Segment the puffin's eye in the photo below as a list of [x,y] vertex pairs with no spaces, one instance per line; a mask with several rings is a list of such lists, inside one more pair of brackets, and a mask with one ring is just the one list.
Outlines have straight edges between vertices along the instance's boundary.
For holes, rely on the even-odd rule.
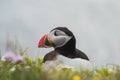
[[66,34],[64,32],[57,30],[55,32],[54,30],[54,35],[57,36],[65,36]]
[[56,36],[58,36],[57,31],[55,31],[54,34]]

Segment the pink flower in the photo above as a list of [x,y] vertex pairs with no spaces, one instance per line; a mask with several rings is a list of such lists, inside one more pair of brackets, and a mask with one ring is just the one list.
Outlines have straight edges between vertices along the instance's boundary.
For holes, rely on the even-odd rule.
[[15,62],[17,64],[24,62],[24,60],[22,56],[17,56]]
[[17,56],[15,54],[11,52],[7,52],[3,57],[5,61],[10,61],[11,62],[15,60],[13,59]]
[[12,52],[8,52],[3,56],[3,60],[6,61],[11,62],[16,64],[21,63],[24,61],[23,57],[21,56],[19,56]]

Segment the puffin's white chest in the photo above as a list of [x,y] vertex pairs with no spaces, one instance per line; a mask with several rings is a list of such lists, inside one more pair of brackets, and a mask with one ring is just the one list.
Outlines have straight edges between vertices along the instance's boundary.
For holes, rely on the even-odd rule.
[[43,64],[44,68],[48,69],[51,68],[71,68],[75,70],[85,69],[89,69],[90,67],[90,62],[86,60],[79,58],[73,58],[75,59],[68,58],[64,56],[60,55],[57,55],[56,60],[52,61],[47,61]]

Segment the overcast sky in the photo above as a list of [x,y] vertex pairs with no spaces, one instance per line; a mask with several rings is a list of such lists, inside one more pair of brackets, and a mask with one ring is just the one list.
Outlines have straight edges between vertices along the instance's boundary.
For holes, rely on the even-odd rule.
[[38,49],[37,46],[39,39],[43,34],[47,33],[52,29],[58,26],[65,26],[69,28],[74,34],[76,36],[77,44],[77,48],[81,50],[87,54],[90,58],[93,63],[97,66],[101,66],[109,64],[120,64],[120,0],[69,0],[0,0],[0,47],[2,54],[4,54],[5,42],[6,38],[6,34],[9,33],[10,36],[13,40],[15,35],[18,37],[20,43],[25,47],[29,47],[29,51],[31,52],[30,56],[32,56],[37,57],[38,55],[42,57],[48,52],[53,49]]

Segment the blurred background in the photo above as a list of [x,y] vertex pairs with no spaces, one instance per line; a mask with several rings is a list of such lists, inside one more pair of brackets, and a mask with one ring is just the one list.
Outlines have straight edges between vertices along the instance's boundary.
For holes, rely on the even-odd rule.
[[9,38],[14,39],[15,36],[19,42],[23,47],[28,48],[29,53],[30,52],[29,56],[33,58],[42,57],[48,52],[53,49],[52,48],[48,49],[44,49],[44,48],[39,49],[37,46],[39,40],[42,35],[48,32],[52,29],[58,26],[65,26],[69,28],[74,34],[76,36],[77,44],[77,48],[81,50],[86,53],[89,57],[91,61],[95,66],[100,67],[110,64],[120,64],[120,0],[68,0],[18,0],[0,0],[0,50],[2,54],[2,55],[6,52],[5,48],[6,44],[6,40],[9,34]]

